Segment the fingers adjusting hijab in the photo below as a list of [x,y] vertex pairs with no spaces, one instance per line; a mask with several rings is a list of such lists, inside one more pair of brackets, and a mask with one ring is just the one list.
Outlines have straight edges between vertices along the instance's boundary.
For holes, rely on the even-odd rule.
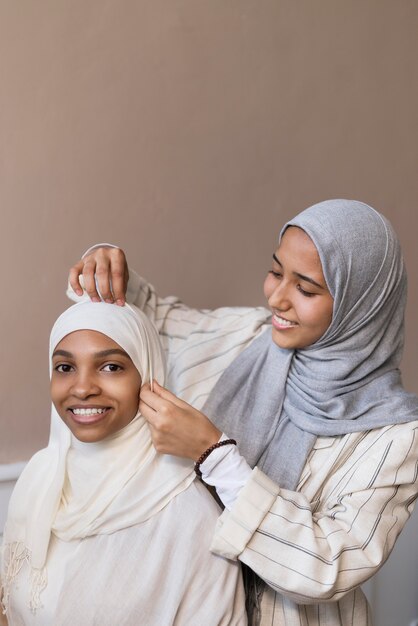
[[[188,487],[195,477],[192,462],[166,455],[159,455],[153,447],[148,426],[139,412],[125,427],[100,441],[89,443],[77,440],[52,406],[50,437],[48,447],[36,454],[29,462],[18,481],[11,499],[4,541],[3,580],[6,604],[9,591],[23,564],[28,562],[32,570],[31,609],[36,610],[42,604],[40,594],[47,584],[47,557],[51,534],[65,541],[112,533],[145,521],[158,513],[178,494]],[[145,383],[154,377],[164,385],[165,361],[157,330],[146,316],[134,307],[120,307],[104,303],[82,302],[71,307],[60,316],[52,329],[50,341],[50,360],[56,347],[64,337],[79,330],[92,330],[107,336],[119,345],[129,356]],[[113,562],[119,555],[109,554],[109,562]]]
[[229,367],[217,382],[204,407],[204,412],[231,437],[238,441],[240,451],[251,465],[257,465],[283,487],[295,489],[310,450],[317,436],[334,436],[418,419],[418,398],[403,389],[399,370],[404,338],[404,318],[407,286],[406,275],[399,243],[390,223],[369,205],[349,200],[329,200],[308,208],[286,224],[280,234],[280,239],[289,226],[299,227],[311,238],[318,252],[327,286],[334,300],[332,321],[323,336],[312,345],[295,351],[283,349],[274,344],[268,331],[259,336]]

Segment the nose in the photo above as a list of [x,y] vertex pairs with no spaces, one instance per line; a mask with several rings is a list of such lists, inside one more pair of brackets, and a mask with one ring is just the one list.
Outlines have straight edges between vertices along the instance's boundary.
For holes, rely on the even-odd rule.
[[79,371],[73,383],[71,390],[72,395],[80,399],[86,399],[92,396],[96,396],[101,393],[101,389],[95,378],[91,373]]
[[289,287],[285,280],[281,280],[275,287],[268,299],[268,303],[270,307],[282,311],[286,311],[290,309],[292,305],[290,300]]

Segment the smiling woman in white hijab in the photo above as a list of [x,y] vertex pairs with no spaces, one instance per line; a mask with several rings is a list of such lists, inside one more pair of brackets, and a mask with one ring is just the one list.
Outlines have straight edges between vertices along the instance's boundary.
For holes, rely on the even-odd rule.
[[[246,625],[240,570],[236,564],[209,553],[209,540],[220,510],[204,487],[196,481],[191,461],[156,453],[152,444],[148,425],[138,411],[138,394],[140,385],[155,378],[162,383],[165,379],[163,353],[156,329],[143,313],[131,306],[117,307],[103,303],[81,302],[60,315],[52,330],[50,345],[53,404],[49,445],[30,460],[17,483],[11,499],[5,531],[2,569],[3,599],[9,626],[59,626],[63,625],[96,626],[155,626],[197,624]],[[129,371],[130,388],[122,387]],[[133,398],[129,414],[129,397]]]
[[[174,298],[158,298],[153,287],[132,272],[127,295],[157,323],[168,357],[168,386],[178,397],[159,386],[141,391],[141,411],[152,427],[154,443],[168,452],[199,461],[204,481],[214,486],[225,506],[211,544],[212,552],[243,561],[249,568],[249,623],[273,626],[371,626],[370,609],[360,586],[384,564],[412,511],[418,492],[418,398],[403,390],[399,367],[403,348],[406,293],[406,274],[399,243],[390,223],[369,205],[349,200],[330,200],[310,207],[283,227],[264,286],[269,308],[223,308],[213,311],[190,309]],[[95,296],[94,271],[100,270],[99,288],[104,297],[109,297],[106,275],[116,283],[121,254],[106,248],[91,252],[72,269],[72,286],[79,290],[77,276],[82,273],[89,296]],[[204,445],[209,449],[222,438],[233,437],[238,445],[225,445],[205,454]]]

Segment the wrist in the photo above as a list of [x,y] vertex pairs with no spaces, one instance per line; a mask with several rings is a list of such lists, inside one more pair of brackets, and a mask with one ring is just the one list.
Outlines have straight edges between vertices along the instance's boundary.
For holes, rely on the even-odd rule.
[[211,424],[212,428],[211,428],[210,432],[206,433],[204,439],[203,436],[199,444],[195,448],[190,458],[195,462],[197,461],[206,450],[218,442],[222,436],[222,431],[219,430]]
[[221,440],[213,444],[204,451],[195,463],[194,469],[197,476],[202,477],[201,465],[202,465],[212,452],[222,447],[231,445],[235,446],[237,442],[233,439],[226,439],[222,438]]
[[[231,510],[241,490],[247,482],[253,471],[244,458],[240,454],[236,445],[226,445],[217,448],[201,463],[200,468],[202,474],[201,479],[206,484],[215,488],[218,496],[224,505],[226,509]],[[229,438],[225,433],[220,441]]]

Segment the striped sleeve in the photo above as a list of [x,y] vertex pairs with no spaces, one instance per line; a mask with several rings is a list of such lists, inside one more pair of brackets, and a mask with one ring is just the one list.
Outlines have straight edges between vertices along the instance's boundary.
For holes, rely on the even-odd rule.
[[[281,489],[256,468],[229,513],[225,512],[220,518],[212,545],[213,551],[229,558],[238,558],[262,577],[269,586],[298,603],[335,602],[373,575],[387,559],[399,534],[410,515],[417,495],[417,421],[360,434],[347,435],[340,439],[338,456],[333,460],[334,470],[322,483],[315,498],[310,499],[302,492],[293,492]],[[311,459],[311,472],[321,472],[319,450]]]
[[220,375],[250,342],[261,332],[267,329],[270,313],[265,307],[224,307],[212,310],[189,308],[176,297],[160,298],[152,286],[130,269],[130,278],[127,299],[145,312],[156,324],[166,353],[168,374],[167,384],[174,393],[200,409]]

